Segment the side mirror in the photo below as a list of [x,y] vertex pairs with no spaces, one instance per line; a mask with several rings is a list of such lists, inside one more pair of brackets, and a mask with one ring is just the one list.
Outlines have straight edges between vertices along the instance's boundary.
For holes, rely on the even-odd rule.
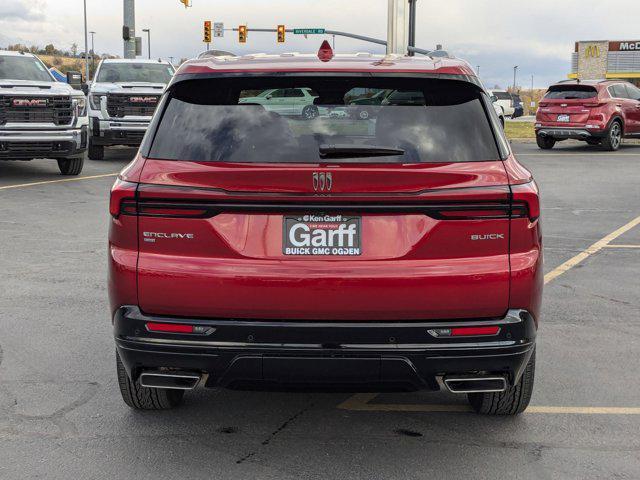
[[267,100],[271,100],[273,98],[272,95],[268,95],[265,97]]
[[89,92],[89,85],[85,83],[84,82],[81,86],[81,90],[82,90],[84,94],[88,96]]
[[74,71],[67,72],[66,80],[67,78],[67,83],[75,89],[81,89],[82,85],[82,75],[80,72]]
[[491,97],[490,98],[492,103],[496,103],[498,100],[498,99],[495,95],[491,95]]

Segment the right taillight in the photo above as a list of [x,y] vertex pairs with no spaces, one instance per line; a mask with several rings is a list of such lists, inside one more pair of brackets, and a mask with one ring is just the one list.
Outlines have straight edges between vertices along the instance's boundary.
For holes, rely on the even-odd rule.
[[532,222],[539,218],[540,212],[539,190],[535,182],[533,181],[525,184],[513,185],[511,186],[512,194],[512,217],[527,216]]
[[131,201],[135,202],[137,184],[119,179],[117,179],[112,187],[110,197],[110,204],[109,208],[111,216],[116,217],[120,215],[122,206],[124,201]]

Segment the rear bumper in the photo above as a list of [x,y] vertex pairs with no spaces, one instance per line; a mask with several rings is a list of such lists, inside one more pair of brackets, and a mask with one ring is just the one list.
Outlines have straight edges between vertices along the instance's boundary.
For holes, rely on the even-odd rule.
[[600,138],[606,136],[606,131],[600,131],[583,128],[567,127],[540,127],[536,129],[536,134],[545,137],[551,137],[557,139],[567,139],[586,140],[592,138]]
[[36,158],[71,158],[83,156],[87,146],[87,126],[85,125],[80,128],[53,130],[0,130],[0,160],[28,160]]
[[[439,380],[443,375],[481,373],[505,375],[510,386],[518,381],[534,348],[537,328],[533,317],[524,310],[510,310],[506,316],[498,319],[430,322],[365,322],[259,321],[173,318],[148,316],[132,305],[118,308],[114,317],[114,334],[118,352],[130,376],[135,379],[144,370],[172,369],[206,374],[205,386],[232,388],[342,387],[357,391],[379,388],[387,390],[439,390]],[[500,326],[499,334],[487,337],[438,337],[428,331],[434,329],[481,325]],[[186,324],[203,327],[206,333],[200,335],[149,332],[145,325],[149,322]]]

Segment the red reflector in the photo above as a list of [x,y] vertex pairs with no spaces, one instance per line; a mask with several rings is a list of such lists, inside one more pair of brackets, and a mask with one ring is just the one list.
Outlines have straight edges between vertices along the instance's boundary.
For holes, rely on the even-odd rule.
[[194,327],[190,325],[176,324],[154,323],[147,323],[146,326],[149,331],[163,332],[178,333],[194,333]]
[[485,335],[489,336],[498,334],[501,328],[497,326],[489,326],[487,327],[463,327],[455,328],[451,329],[451,336],[481,336]]

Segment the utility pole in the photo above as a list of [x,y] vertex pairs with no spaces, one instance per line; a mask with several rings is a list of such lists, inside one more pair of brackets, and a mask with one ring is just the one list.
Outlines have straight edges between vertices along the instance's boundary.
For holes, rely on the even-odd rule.
[[131,59],[135,59],[136,57],[135,23],[135,0],[123,0],[123,4],[124,10],[123,15],[125,31],[128,27],[129,38],[124,40],[124,58]]
[[388,0],[388,22],[387,45],[387,54],[396,54],[405,55],[408,53],[409,41],[409,8],[408,0]]
[[88,53],[88,39],[87,16],[87,11],[86,0],[84,0],[84,25],[85,47],[85,82],[88,83],[90,74],[89,70]]
[[150,34],[150,30],[149,28],[141,30],[146,33],[147,33],[148,37],[148,59],[151,59],[151,47]]
[[[409,30],[408,35],[409,37],[408,41],[408,45],[415,48],[416,38],[416,6],[417,0],[409,0]],[[415,52],[409,50],[408,55],[410,56],[414,56]]]
[[516,93],[516,87],[517,69],[519,68],[518,66],[514,66],[514,72],[513,89],[513,93]]
[[90,31],[89,34],[91,34],[91,61],[92,69],[95,73],[95,58],[94,39],[94,35],[97,33],[94,31]]

